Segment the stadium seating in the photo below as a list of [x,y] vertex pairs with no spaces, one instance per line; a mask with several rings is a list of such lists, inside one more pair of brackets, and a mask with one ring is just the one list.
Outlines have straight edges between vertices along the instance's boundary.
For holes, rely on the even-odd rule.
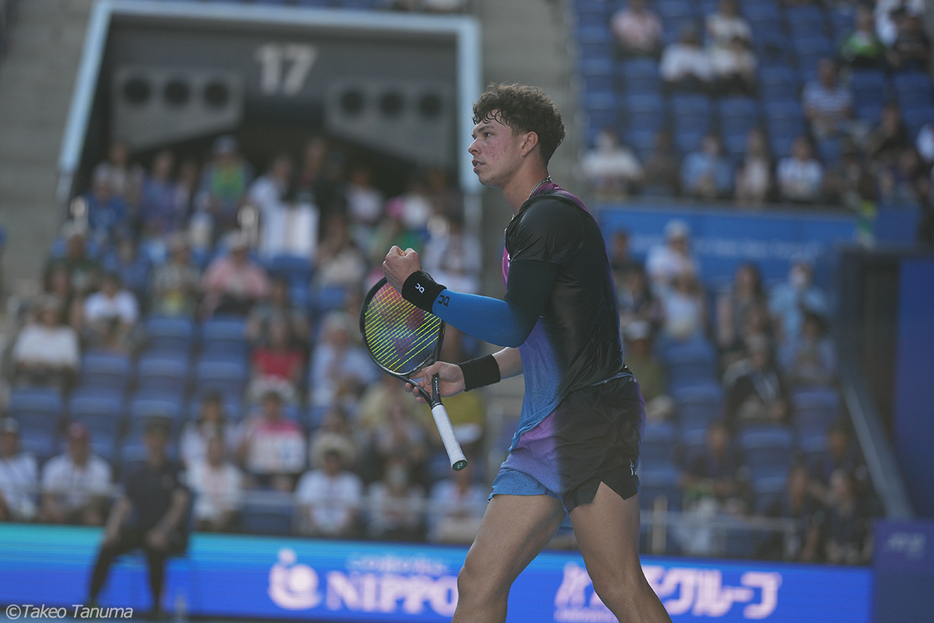
[[195,326],[192,320],[184,317],[168,317],[150,316],[146,321],[146,332],[149,342],[149,348],[153,351],[163,351],[173,353],[189,353],[195,337]]
[[190,379],[190,364],[187,356],[155,353],[149,353],[140,358],[137,367],[138,388],[140,391],[165,392],[172,394],[183,394],[187,392]]
[[88,353],[82,357],[80,367],[79,386],[110,390],[121,393],[126,391],[130,377],[131,369],[131,364],[128,356],[105,353]]
[[280,494],[273,492],[256,492],[247,497],[243,505],[240,518],[243,529],[250,533],[280,536],[286,536],[292,533],[294,509],[291,496],[286,494]]

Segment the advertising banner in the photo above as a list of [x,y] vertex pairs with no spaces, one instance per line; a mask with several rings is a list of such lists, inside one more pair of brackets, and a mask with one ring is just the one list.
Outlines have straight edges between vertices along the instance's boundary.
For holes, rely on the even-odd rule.
[[[438,622],[451,620],[457,600],[456,578],[467,548],[407,544],[196,534],[186,556],[171,560],[164,598],[167,611],[180,607],[197,616],[349,621]],[[675,621],[709,621],[828,622],[869,623],[871,570],[755,562],[643,557],[643,567],[647,577]],[[62,607],[71,610],[85,605],[87,583],[100,537],[100,530],[7,524],[0,526],[0,602],[6,607]],[[548,551],[536,558],[515,584],[510,597],[509,622],[612,622],[616,620],[595,594],[579,553]],[[149,609],[145,559],[140,555],[130,555],[115,566],[100,601],[103,607]]]

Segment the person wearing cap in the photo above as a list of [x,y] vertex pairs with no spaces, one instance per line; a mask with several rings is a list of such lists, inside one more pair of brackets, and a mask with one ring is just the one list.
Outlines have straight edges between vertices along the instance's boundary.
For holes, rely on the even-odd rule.
[[35,457],[19,448],[19,426],[17,421],[12,418],[0,419],[0,521],[30,521],[35,517],[37,509],[35,499],[38,483],[38,469]]
[[87,604],[95,604],[109,574],[110,567],[116,558],[133,550],[142,549],[147,558],[153,615],[161,616],[161,599],[166,561],[170,556],[179,554],[187,548],[188,536],[187,516],[191,499],[190,491],[184,483],[181,467],[167,456],[170,427],[168,419],[154,416],[147,421],[144,434],[147,456],[146,461],[129,475],[126,481],[125,492],[112,507],[105,526],[103,540],[92,572]]
[[685,273],[697,274],[698,270],[697,263],[690,251],[690,229],[685,221],[675,219],[668,222],[664,229],[665,242],[654,246],[649,251],[646,258],[646,271],[652,284],[653,292],[658,296],[670,289],[675,278]]
[[214,222],[214,235],[222,235],[234,229],[237,224],[237,212],[253,177],[252,167],[239,155],[239,144],[233,136],[225,135],[215,139],[212,160],[203,168],[195,202],[198,209],[210,215]]
[[129,290],[122,288],[120,276],[113,272],[107,272],[102,279],[101,289],[86,299],[84,309],[85,326],[83,332],[87,344],[103,347],[111,351],[128,352],[127,340],[139,316],[139,308],[136,298]]
[[204,274],[203,287],[205,294],[202,309],[205,318],[217,313],[233,314],[245,316],[256,302],[268,295],[270,289],[268,276],[265,270],[251,259],[249,253],[249,240],[244,232],[235,232],[229,235],[227,242],[229,253],[213,260]]
[[86,425],[80,422],[73,422],[67,429],[67,443],[66,452],[49,460],[43,467],[41,481],[41,497],[40,520],[51,523],[62,523],[98,526],[103,524],[107,499],[111,487],[112,475],[111,468],[105,460],[91,452],[90,441],[90,431]]
[[42,385],[62,388],[67,386],[73,381],[79,366],[80,355],[78,337],[75,330],[61,322],[61,302],[54,296],[44,296],[39,302],[38,322],[26,325],[17,337],[12,350],[15,377],[18,384]]
[[342,436],[326,433],[321,436],[315,446],[315,453],[312,459],[316,468],[303,474],[295,490],[295,501],[299,506],[301,517],[302,531],[308,534],[329,537],[346,537],[356,533],[362,499],[363,483],[357,475],[347,469],[353,458],[353,448]]

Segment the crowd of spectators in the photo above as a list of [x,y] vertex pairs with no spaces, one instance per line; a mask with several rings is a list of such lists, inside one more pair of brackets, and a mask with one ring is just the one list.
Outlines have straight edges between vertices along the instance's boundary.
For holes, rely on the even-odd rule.
[[[442,170],[414,171],[405,193],[388,197],[373,182],[373,169],[363,157],[317,136],[310,139],[296,167],[291,154],[278,154],[258,177],[233,136],[221,136],[203,162],[164,149],[144,163],[118,142],[92,173],[90,189],[71,204],[70,215],[50,253],[39,294],[21,304],[3,366],[12,390],[9,412],[0,427],[0,519],[103,525],[112,498],[139,466],[141,432],[149,421],[168,418],[168,458],[182,467],[194,496],[193,521],[197,529],[227,531],[244,528],[243,505],[254,492],[288,496],[296,508],[291,532],[324,536],[470,540],[482,509],[483,489],[462,474],[453,477],[429,411],[369,361],[355,324],[364,291],[381,276],[380,262],[391,243],[420,250],[426,269],[460,289],[475,292],[479,289],[480,242],[464,229],[460,197]],[[465,448],[474,453],[482,446],[485,410],[481,397],[470,394],[448,405]],[[37,433],[32,414],[17,407],[17,395],[53,396],[63,408]],[[130,372],[117,389],[94,382],[93,358],[122,360]],[[99,413],[71,413],[77,400],[89,397],[119,401],[120,411],[101,426]],[[155,332],[153,321],[181,321],[193,330],[189,337],[166,346]],[[449,357],[469,358],[479,345],[451,330],[444,345]],[[213,366],[244,369],[242,382],[220,387],[205,382]],[[152,365],[169,361],[185,370],[171,387]],[[216,352],[210,340],[210,326],[235,327]],[[162,412],[167,401],[181,405],[181,413]]]
[[[793,519],[796,525],[792,548],[798,561],[864,564],[870,560],[870,522],[880,511],[859,451],[838,400],[836,347],[829,336],[830,308],[826,292],[814,283],[812,261],[801,256],[792,262],[787,279],[767,286],[754,262],[739,265],[732,284],[722,291],[709,291],[699,283],[700,267],[691,249],[691,232],[685,223],[674,219],[666,225],[664,241],[649,250],[644,266],[629,255],[627,232],[615,232],[609,250],[618,293],[626,363],[638,378],[646,401],[647,427],[640,468],[643,481],[642,506],[651,509],[659,497],[665,497],[668,510],[680,510],[686,520],[673,530],[680,552],[699,555],[723,555],[725,551],[710,520],[716,516],[738,518],[761,517]],[[788,557],[787,542],[780,530],[777,535],[761,534],[750,540],[744,554],[778,558]],[[833,410],[818,416],[806,410],[805,399],[816,394],[829,399]],[[749,446],[752,435],[771,435],[777,445]],[[656,487],[656,474],[671,472],[670,490]],[[656,447],[656,435],[667,432]]]
[[[934,148],[934,108],[930,77],[930,42],[923,26],[924,3],[881,0],[874,2],[780,2],[776,0],[654,3],[638,0],[608,4],[578,1],[582,33],[606,28],[615,51],[611,67],[602,63],[603,57],[583,42],[584,97],[597,102],[608,87],[619,111],[608,118],[601,110],[591,113],[590,144],[583,170],[599,198],[611,201],[634,195],[730,200],[745,208],[773,202],[843,206],[864,215],[875,210],[875,204],[919,206],[922,213],[919,235],[931,239]],[[798,10],[800,18],[789,17],[787,33],[784,15]],[[699,118],[686,108],[700,106]],[[649,61],[656,69],[647,70],[641,63]]]

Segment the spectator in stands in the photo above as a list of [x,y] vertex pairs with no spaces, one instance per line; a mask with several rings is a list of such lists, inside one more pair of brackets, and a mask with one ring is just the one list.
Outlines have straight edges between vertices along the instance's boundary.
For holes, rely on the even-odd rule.
[[876,34],[871,6],[859,5],[856,10],[855,29],[844,38],[840,50],[840,57],[844,63],[853,69],[869,69],[880,68],[884,65],[886,49]]
[[83,301],[73,288],[67,264],[60,260],[52,262],[45,270],[43,282],[43,291],[40,295],[30,302],[26,323],[37,321],[41,311],[41,301],[51,295],[61,302],[66,324],[72,328],[79,328],[82,321]]
[[253,395],[257,394],[259,389],[273,386],[277,387],[288,402],[295,402],[298,396],[298,389],[304,377],[306,356],[304,351],[290,337],[289,325],[282,320],[277,319],[270,322],[268,333],[268,341],[256,348],[251,356],[252,370],[251,388]]
[[833,137],[849,131],[853,110],[853,98],[849,88],[838,80],[838,66],[833,58],[824,58],[818,64],[818,79],[805,84],[802,96],[804,114],[810,125],[811,131],[817,139]]
[[423,488],[413,482],[410,463],[406,455],[395,455],[388,458],[384,466],[382,479],[369,485],[368,492],[371,507],[367,523],[367,534],[374,538],[397,541],[411,541],[420,539],[423,533],[422,510],[425,500],[425,493]]
[[148,563],[153,618],[161,617],[161,602],[165,565],[168,557],[182,552],[187,548],[188,534],[186,515],[191,499],[190,491],[183,483],[184,478],[180,466],[168,458],[169,424],[158,417],[147,424],[144,439],[148,456],[144,464],[128,476],[124,493],[113,506],[105,526],[103,539],[91,577],[87,604],[97,604],[97,598],[107,579],[111,565],[116,558],[133,550],[143,549]]
[[677,92],[684,91],[691,92],[710,93],[714,76],[709,56],[702,46],[700,34],[693,25],[687,25],[682,29],[678,41],[666,46],[661,58],[659,72],[667,90]]
[[229,254],[214,259],[206,270],[203,280],[205,295],[203,303],[203,311],[206,318],[216,313],[231,314],[245,316],[257,301],[269,294],[269,282],[265,270],[249,257],[249,242],[243,233],[234,233],[229,241]]
[[358,286],[366,272],[366,262],[363,254],[351,238],[346,217],[336,214],[328,218],[325,224],[325,236],[317,250],[316,271],[312,282],[317,286],[335,286],[348,288]]
[[630,239],[629,232],[624,229],[619,229],[613,233],[609,247],[609,253],[610,266],[613,273],[614,281],[618,290],[626,280],[630,271],[643,266],[641,262],[632,257],[630,250]]
[[913,147],[908,147],[898,152],[894,165],[878,167],[877,181],[879,203],[897,205],[914,205],[917,201],[917,180],[923,178],[925,169],[920,156]]
[[196,497],[193,512],[196,529],[204,531],[225,532],[233,528],[244,493],[244,477],[241,471],[227,459],[227,450],[225,440],[217,435],[208,438],[206,456],[188,464],[188,483]]
[[70,276],[73,290],[76,295],[84,295],[97,287],[101,272],[100,264],[87,255],[87,233],[82,227],[75,223],[71,222],[65,225],[63,229],[63,236],[66,241],[65,257],[61,259],[68,269]]
[[387,212],[374,232],[372,237],[371,252],[368,258],[371,266],[379,266],[384,258],[382,250],[394,246],[398,246],[403,249],[412,248],[419,251],[423,240],[420,234],[407,228],[398,214],[394,212]]
[[[361,466],[359,461],[361,444],[360,440],[364,439],[365,435],[357,426],[352,426],[347,413],[343,408],[337,406],[328,409],[321,418],[320,425],[311,437],[309,445],[309,456],[313,457],[321,455],[321,449],[334,441],[341,444],[347,451],[346,459],[349,465],[355,465],[357,474],[361,474]],[[378,476],[378,472],[374,471],[373,476],[368,481],[375,480]],[[363,460],[370,458],[365,456]]]
[[433,207],[429,199],[424,176],[421,172],[410,175],[405,193],[386,201],[386,214],[400,219],[405,229],[420,235],[426,231],[429,219],[432,215]]
[[347,207],[352,230],[352,237],[360,248],[366,252],[370,252],[370,245],[373,232],[383,215],[384,196],[382,192],[373,185],[371,168],[363,164],[359,164],[352,169],[347,187]]
[[[345,200],[341,180],[334,175],[335,171],[329,164],[330,156],[330,148],[325,138],[316,136],[311,138],[306,145],[300,170],[296,182],[295,198],[297,203],[313,204],[318,208],[320,215],[320,222],[327,223],[333,214],[342,213]],[[324,238],[327,232],[326,226],[319,233],[319,238]]]
[[651,280],[653,292],[658,296],[672,287],[674,279],[685,273],[698,274],[698,265],[690,251],[690,230],[686,222],[679,219],[673,219],[667,223],[664,229],[665,242],[651,247],[646,258],[646,271]]
[[839,470],[854,476],[861,489],[865,490],[869,489],[869,475],[857,443],[853,438],[851,431],[845,421],[841,419],[832,423],[827,427],[826,450],[815,458],[810,466],[812,484],[820,496],[829,502],[830,494],[829,488],[832,475]]
[[261,219],[266,220],[271,218],[270,212],[276,208],[285,201],[288,195],[293,166],[291,157],[285,153],[276,155],[265,174],[258,177],[252,182],[247,191],[247,199],[260,209]]
[[747,262],[742,264],[736,269],[733,284],[730,290],[719,295],[716,304],[716,328],[717,344],[721,352],[733,350],[737,347],[737,343],[741,343],[745,337],[744,332],[749,311],[755,307],[764,305],[767,301],[760,271],[754,263]]
[[907,130],[903,122],[900,108],[896,103],[890,102],[883,108],[879,126],[869,134],[863,146],[866,156],[872,160],[874,165],[891,166],[895,164],[899,155],[905,150],[912,146]]
[[897,38],[899,22],[906,15],[924,15],[925,9],[925,0],[877,0],[874,4],[874,15],[876,22],[876,31],[881,41],[887,46],[891,46]]
[[725,373],[725,383],[727,391],[727,410],[728,422],[735,431],[749,424],[783,424],[787,422],[788,408],[785,385],[776,368],[772,349],[767,340],[761,336],[752,336],[746,340],[748,356],[732,365]]
[[437,543],[447,543],[466,544],[471,543],[477,534],[482,516],[487,504],[487,493],[486,488],[474,482],[473,466],[475,457],[471,457],[466,468],[460,471],[452,471],[447,479],[438,482],[432,487],[430,495],[430,512],[427,519],[428,527],[428,540]]
[[459,189],[451,183],[451,172],[447,169],[435,166],[428,168],[425,174],[425,181],[427,197],[432,208],[432,213],[435,219],[442,218],[462,218],[464,213],[464,205],[463,196]]
[[95,168],[92,177],[106,179],[112,193],[123,200],[126,204],[135,205],[140,183],[140,172],[137,168],[129,166],[129,148],[123,140],[116,140],[109,145],[107,159],[98,164]]
[[663,129],[657,133],[654,150],[645,163],[643,169],[643,178],[642,195],[656,197],[672,197],[678,195],[680,191],[680,168],[671,133],[667,130]]
[[358,416],[356,422],[362,436],[361,440],[364,445],[373,444],[379,431],[387,426],[389,409],[387,405],[397,405],[405,411],[406,419],[410,421],[416,421],[420,419],[419,411],[425,408],[404,392],[404,385],[392,376],[382,374],[375,382],[368,384],[362,395],[357,408]]
[[[811,491],[807,469],[801,465],[796,465],[790,470],[785,491],[781,499],[775,500],[764,509],[762,514],[767,517],[776,519],[781,518],[791,519],[795,521],[794,540],[795,546],[794,561],[808,563],[817,562],[822,555],[820,548],[823,525],[826,520],[826,511],[822,503]],[[785,540],[788,534],[778,531],[768,536],[758,549],[757,557],[778,560],[785,559]]]
[[23,328],[13,345],[12,358],[16,382],[20,384],[52,386],[59,388],[70,387],[75,378],[79,365],[80,357],[78,337],[74,329],[62,323],[61,303],[56,297],[44,296],[39,304],[39,321]]
[[621,328],[625,331],[629,324],[638,321],[646,321],[653,329],[661,323],[661,304],[653,292],[645,269],[640,265],[630,270],[627,276],[620,284],[617,289],[617,296],[620,313]]
[[236,139],[228,134],[218,138],[214,143],[212,160],[206,164],[202,171],[196,198],[196,206],[212,218],[215,239],[237,227],[237,212],[253,177],[252,167],[239,155],[239,145]]
[[660,53],[662,32],[662,24],[658,16],[646,7],[646,0],[628,0],[626,9],[617,10],[610,18],[610,28],[614,36],[617,47],[617,53],[618,57],[633,56],[648,56],[655,57]]
[[431,236],[425,246],[423,263],[426,270],[453,290],[469,293],[478,293],[480,288],[481,252],[480,240],[474,235],[466,231],[462,216],[454,216],[447,220],[447,231],[440,235]]
[[296,476],[302,472],[306,465],[306,442],[300,425],[293,420],[286,418],[283,412],[284,399],[281,393],[274,389],[268,389],[259,402],[259,412],[250,416],[244,424],[244,432],[241,438],[238,450],[238,458],[244,465],[257,486],[283,491],[292,491]]
[[19,424],[14,418],[2,418],[0,422],[0,521],[13,521],[17,522],[30,521],[36,516],[37,508],[35,498],[39,483],[37,462],[34,456],[21,450],[19,446]]
[[890,66],[896,71],[915,70],[927,73],[929,69],[930,55],[930,41],[924,30],[924,24],[921,15],[910,14],[905,11],[897,21],[897,36],[888,51],[887,58]]
[[697,199],[710,199],[725,198],[731,193],[733,186],[733,169],[729,159],[724,153],[721,139],[719,135],[713,132],[705,136],[701,145],[701,150],[686,155],[682,164],[681,173],[681,185],[682,191]]
[[288,338],[302,348],[306,348],[310,345],[311,329],[306,311],[291,301],[288,281],[285,277],[279,276],[272,279],[270,291],[270,296],[262,300],[251,309],[247,321],[246,333],[249,341],[255,345],[265,344],[269,342],[271,325],[275,322],[284,323],[288,332]]
[[152,296],[151,313],[161,316],[175,316],[194,317],[199,306],[202,289],[202,281],[200,270],[190,262],[190,250],[185,234],[177,233],[170,237],[168,244],[170,252],[169,261],[157,267],[153,276],[151,288]]
[[264,256],[288,255],[312,259],[317,250],[319,230],[319,210],[312,197],[304,197],[299,201],[287,201],[289,193],[293,167],[291,158],[283,153],[274,159],[267,173],[259,178],[252,184],[248,193],[248,198],[260,211],[259,251]]
[[[108,270],[117,274],[125,287],[131,291],[136,298],[141,308],[147,308],[149,297],[149,290],[151,278],[151,264],[148,258],[142,253],[138,253],[135,241],[131,238],[126,238],[118,242],[116,252],[104,265]],[[165,263],[160,261],[159,264]]]
[[348,447],[336,438],[332,438],[327,444],[322,444],[318,449],[319,454],[312,459],[317,468],[307,472],[301,477],[295,492],[295,500],[299,507],[303,525],[302,532],[312,536],[345,538],[356,534],[359,528],[358,521],[362,499],[363,483],[357,475],[347,470],[350,455]]
[[707,315],[704,292],[696,276],[693,271],[685,271],[675,277],[671,283],[671,287],[665,290],[660,297],[662,312],[661,334],[666,341],[687,342],[704,338]]
[[87,203],[87,214],[89,231],[95,243],[104,248],[114,245],[116,241],[129,234],[127,207],[122,198],[114,194],[110,186],[109,176],[103,172],[98,172],[93,179],[92,189],[84,195],[84,199]]
[[849,473],[843,470],[836,470],[829,479],[831,492],[827,524],[826,547],[826,561],[831,564],[864,565],[870,563],[872,550],[871,527],[871,518],[865,504],[857,495],[853,478]]
[[376,369],[363,348],[350,342],[351,321],[348,315],[342,312],[330,312],[322,321],[322,337],[314,352],[309,377],[310,403],[316,406],[325,407],[346,402],[355,402],[361,392],[375,377]]
[[799,256],[793,260],[787,281],[776,285],[770,293],[769,306],[780,342],[797,338],[801,333],[803,322],[803,309],[809,309],[817,313],[827,313],[829,309],[826,293],[813,283],[813,267],[809,259]]
[[193,420],[186,423],[181,435],[179,446],[179,455],[184,465],[189,468],[196,463],[205,461],[207,457],[209,440],[217,436],[224,440],[226,453],[236,451],[241,435],[241,431],[239,425],[229,419],[220,392],[212,391],[204,394],[201,399],[197,417]]
[[755,128],[749,131],[747,139],[747,149],[742,161],[736,173],[736,186],[735,199],[745,205],[761,207],[770,195],[773,188],[772,169],[772,164],[769,152],[766,134],[761,128]]
[[139,216],[144,227],[164,234],[176,231],[184,222],[187,216],[186,206],[179,205],[179,193],[176,183],[172,178],[172,174],[175,164],[174,154],[169,150],[161,150],[154,157],[151,171],[142,184],[139,209]]
[[751,43],[753,34],[750,25],[739,13],[738,3],[734,0],[721,0],[715,13],[708,14],[705,19],[706,29],[710,43],[716,48],[730,48],[737,37],[746,44]]
[[813,148],[809,137],[801,135],[795,140],[792,146],[792,155],[781,159],[778,164],[776,178],[780,195],[783,200],[799,203],[813,203],[820,200],[824,181],[823,166],[813,157]]
[[709,51],[710,62],[714,78],[716,93],[725,95],[748,96],[755,94],[757,87],[756,69],[757,65],[755,54],[750,50],[748,40],[736,34],[727,46],[715,46]]
[[108,503],[112,477],[111,468],[105,460],[90,451],[90,431],[86,425],[80,422],[72,422],[66,430],[67,443],[66,452],[49,460],[43,467],[41,481],[41,499],[40,520],[51,523],[63,523],[96,526],[102,525]]
[[646,407],[647,419],[666,419],[653,417],[662,415],[669,411],[671,399],[667,394],[668,381],[666,367],[659,357],[653,351],[653,334],[651,325],[642,319],[627,324],[624,332],[625,344],[625,363],[637,378]]
[[410,418],[401,404],[397,401],[385,406],[387,413],[386,422],[377,432],[373,449],[384,463],[392,456],[397,455],[404,455],[408,457],[412,465],[417,466],[426,458],[428,448],[424,429],[417,420]]
[[82,332],[86,342],[91,347],[102,348],[109,351],[125,353],[129,352],[129,337],[139,317],[139,308],[135,296],[129,291],[123,288],[119,276],[114,273],[106,273],[102,280],[101,290],[87,297],[84,307],[84,324]]
[[828,386],[833,384],[836,378],[836,351],[832,340],[827,334],[826,321],[821,315],[805,309],[801,334],[795,338],[786,339],[779,352],[779,359],[785,379],[792,386]]
[[608,201],[621,199],[631,194],[640,183],[642,178],[642,167],[633,151],[624,145],[620,145],[614,128],[605,128],[595,137],[594,148],[585,154],[581,164],[582,169],[587,180],[598,199]]

